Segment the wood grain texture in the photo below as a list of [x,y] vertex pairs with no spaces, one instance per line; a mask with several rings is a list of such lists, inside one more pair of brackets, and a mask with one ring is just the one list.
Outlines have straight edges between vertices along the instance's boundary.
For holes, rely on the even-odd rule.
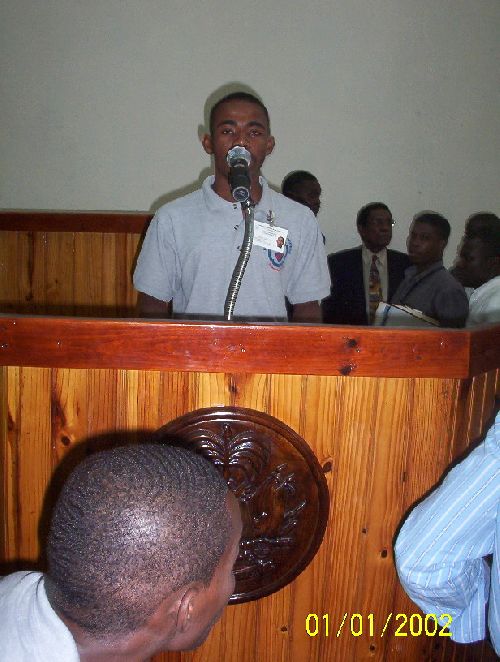
[[0,212],[0,311],[33,314],[109,317],[129,317],[133,314],[136,302],[136,293],[132,285],[132,273],[141,236],[145,231],[153,214],[145,212],[66,212],[13,210]]
[[15,520],[10,519],[14,509],[14,504],[18,499],[16,489],[15,473],[16,469],[15,461],[12,456],[9,435],[11,424],[8,399],[8,391],[7,368],[1,366],[0,371],[0,472],[2,480],[0,490],[0,550],[3,550],[3,555],[8,554],[8,548],[17,537],[15,526]]
[[141,234],[121,231],[112,232],[84,231],[7,231],[0,226],[0,294],[0,311],[33,314],[106,317],[129,317],[133,315],[136,302],[136,293],[132,284],[132,272]]
[[[339,327],[314,325],[249,324],[123,320],[100,320],[68,318],[9,316],[0,314],[0,365],[19,365],[91,368],[100,367],[157,370],[169,370],[248,373],[299,374],[362,376],[467,378],[481,373],[480,366],[474,362],[471,352],[476,333],[480,334],[486,351],[490,354],[489,368],[500,364],[499,325],[487,331],[428,330]],[[349,336],[351,330],[356,337],[356,345],[351,347]],[[347,363],[351,366],[347,372],[342,369]]]
[[5,210],[0,212],[0,231],[45,232],[87,232],[110,233],[128,233],[141,234],[146,228],[153,214],[149,212],[133,211],[73,211]]
[[[415,661],[432,658],[436,644],[442,660],[453,654],[449,644],[426,638],[395,638],[392,625],[384,637],[352,636],[347,627],[340,637],[335,636],[344,613],[373,614],[378,632],[387,613],[419,613],[399,587],[393,564],[392,539],[406,511],[440,476],[451,459],[473,440],[489,420],[498,383],[498,370],[470,379],[356,377],[217,372],[151,371],[118,368],[22,367],[13,365],[1,369],[2,402],[1,449],[4,500],[1,507],[0,559],[37,562],[40,550],[37,524],[47,522],[45,513],[55,495],[48,487],[52,475],[61,483],[65,472],[87,452],[122,440],[138,440],[137,430],[155,430],[179,416],[199,408],[218,405],[252,407],[276,417],[306,439],[323,468],[330,493],[330,513],[324,540],[315,558],[300,576],[283,590],[253,603],[229,607],[203,647],[192,653],[162,654],[156,661],[251,662],[348,660]],[[310,612],[329,616],[330,633],[308,637],[304,622]]]

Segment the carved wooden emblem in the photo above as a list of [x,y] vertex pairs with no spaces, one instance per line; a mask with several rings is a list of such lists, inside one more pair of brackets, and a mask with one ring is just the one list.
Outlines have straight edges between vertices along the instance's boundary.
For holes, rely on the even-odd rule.
[[239,555],[235,565],[236,588],[230,603],[243,602],[259,598],[274,592],[291,582],[311,561],[319,547],[325,531],[329,505],[328,491],[323,472],[315,456],[307,444],[298,434],[275,418],[258,411],[235,407],[222,407],[197,410],[175,420],[158,430],[157,437],[161,440],[177,443],[200,453],[215,464],[240,502],[243,521],[243,531]]

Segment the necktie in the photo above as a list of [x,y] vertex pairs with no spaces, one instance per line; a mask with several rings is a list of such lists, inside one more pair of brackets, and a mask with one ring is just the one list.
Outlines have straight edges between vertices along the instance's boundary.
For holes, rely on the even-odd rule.
[[382,291],[379,271],[377,265],[377,255],[373,254],[370,268],[369,279],[369,309],[370,313],[369,318],[369,323],[373,324],[375,317],[375,313],[379,304],[382,299]]

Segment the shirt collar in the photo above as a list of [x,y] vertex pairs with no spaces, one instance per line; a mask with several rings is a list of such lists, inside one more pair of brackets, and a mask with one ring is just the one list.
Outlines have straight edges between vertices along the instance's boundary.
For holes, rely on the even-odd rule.
[[[215,175],[211,175],[205,179],[202,185],[203,194],[208,208],[212,211],[220,213],[233,212],[234,209],[240,209],[240,204],[231,202],[224,199],[215,192],[212,187],[215,180]],[[272,208],[271,204],[270,191],[268,184],[264,177],[260,176],[259,180],[262,187],[262,195],[260,200],[255,209],[263,209],[267,210]]]
[[361,248],[363,264],[367,265],[371,265],[373,255],[377,255],[378,262],[384,269],[387,264],[387,248],[383,248],[382,250],[377,253],[372,252],[371,250],[366,247],[364,243],[363,243]]
[[430,274],[443,268],[444,268],[442,260],[436,262],[431,265],[425,270],[417,274],[417,266],[413,265],[409,267],[405,270],[405,277],[409,277],[413,278],[418,281]]

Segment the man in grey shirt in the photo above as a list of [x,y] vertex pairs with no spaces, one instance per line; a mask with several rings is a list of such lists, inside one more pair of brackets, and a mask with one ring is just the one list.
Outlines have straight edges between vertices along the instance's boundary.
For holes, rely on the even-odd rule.
[[464,288],[445,268],[442,261],[444,250],[447,244],[451,229],[448,220],[438,213],[426,212],[415,218],[410,228],[407,244],[409,257],[413,265],[405,271],[405,277],[389,303],[406,305],[437,321],[441,327],[464,327],[468,313],[468,300]]
[[330,282],[321,233],[313,213],[303,206],[270,189],[260,172],[264,160],[274,149],[274,139],[270,132],[268,111],[258,98],[243,91],[225,97],[215,104],[210,115],[210,133],[203,137],[202,144],[205,151],[213,156],[214,176],[206,179],[201,189],[164,206],[158,211],[149,228],[134,272],[134,285],[139,292],[138,303],[140,316],[163,317],[172,315],[195,318],[223,319],[224,303],[231,277],[243,242],[244,226],[241,207],[234,202],[229,181],[228,151],[240,145],[250,153],[249,175],[251,200],[255,206],[254,241],[234,310],[235,318],[283,321],[287,319],[285,296],[293,307],[291,318],[293,322],[321,322],[321,311],[319,301],[329,293]]

